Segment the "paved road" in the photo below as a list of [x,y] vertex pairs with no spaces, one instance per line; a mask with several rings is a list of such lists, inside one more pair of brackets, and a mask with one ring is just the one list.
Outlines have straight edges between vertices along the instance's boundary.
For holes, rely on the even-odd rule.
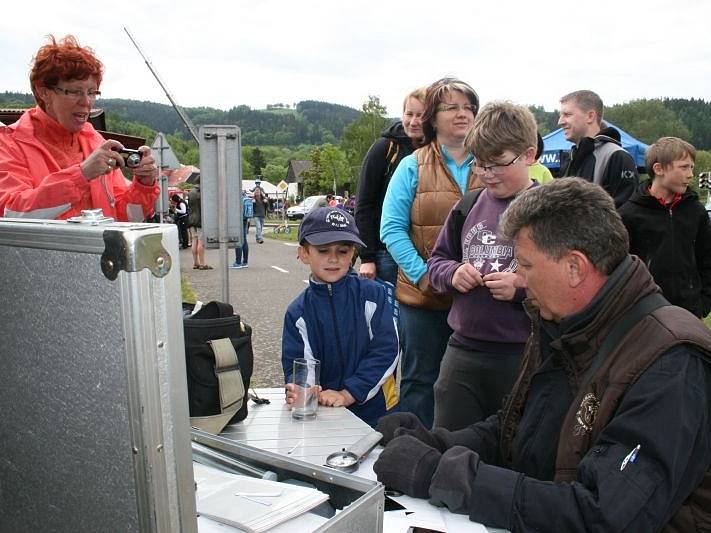
[[[257,387],[283,386],[283,374],[281,366],[281,335],[284,314],[287,306],[306,286],[309,271],[307,266],[297,260],[295,243],[287,243],[266,238],[261,246],[255,242],[254,226],[248,237],[250,252],[248,269],[229,269],[230,298],[235,310],[253,329],[253,344],[255,356],[255,367],[251,384]],[[185,278],[189,281],[199,300],[206,302],[220,298],[220,276],[217,270],[218,250],[206,250],[206,260],[215,270],[193,270],[190,249],[180,251],[181,270]],[[229,250],[229,260],[234,262],[234,250]],[[265,228],[265,232],[272,231]]]

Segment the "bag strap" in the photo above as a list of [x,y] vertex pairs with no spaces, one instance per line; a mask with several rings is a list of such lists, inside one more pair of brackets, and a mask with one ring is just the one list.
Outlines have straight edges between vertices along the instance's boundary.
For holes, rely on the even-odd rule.
[[617,346],[619,342],[638,322],[657,309],[666,306],[671,305],[661,293],[653,293],[645,296],[636,302],[634,306],[627,311],[610,331],[605,338],[586,373],[583,378],[580,390],[586,389],[612,349]]
[[242,406],[244,399],[245,391],[237,355],[230,339],[226,338],[207,341],[215,356],[215,372],[218,382],[221,414],[190,418],[191,425],[208,432],[218,435]]
[[453,234],[456,238],[455,243],[455,256],[459,262],[462,258],[461,235],[464,223],[469,213],[483,191],[483,188],[477,188],[467,192],[463,196],[454,207],[452,211],[453,223]]
[[391,174],[393,164],[397,159],[399,152],[399,144],[393,141],[394,140],[389,140],[388,150],[385,157],[387,163],[385,175]]

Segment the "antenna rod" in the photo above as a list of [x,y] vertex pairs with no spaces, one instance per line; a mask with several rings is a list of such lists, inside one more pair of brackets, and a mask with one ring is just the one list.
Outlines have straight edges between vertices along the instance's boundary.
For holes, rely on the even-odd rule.
[[199,146],[199,139],[195,127],[179,105],[175,101],[156,72],[131,34],[125,26],[123,29],[127,34],[135,47],[144,60],[147,66],[165,93],[170,102],[186,127]]

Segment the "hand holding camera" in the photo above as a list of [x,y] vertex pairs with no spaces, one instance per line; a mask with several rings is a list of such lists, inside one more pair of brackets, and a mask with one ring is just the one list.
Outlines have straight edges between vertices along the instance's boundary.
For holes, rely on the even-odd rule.
[[[158,175],[158,168],[154,157],[151,150],[148,146],[142,146],[135,150],[122,150],[127,153],[126,165],[129,169],[135,178],[137,178],[142,185],[149,186],[153,185]],[[139,155],[138,164],[132,167],[131,164],[135,164],[136,160]]]
[[123,158],[119,155],[118,150],[123,148],[120,142],[113,140],[108,140],[103,143],[83,161],[80,165],[81,170],[85,178],[89,181],[111,172],[116,168],[124,165]]
[[158,169],[150,148],[146,146],[142,146],[137,150],[126,148],[119,142],[114,140],[107,140],[83,161],[80,166],[83,174],[89,181],[95,178],[109,173],[118,168],[126,168],[144,185],[149,186],[153,184],[158,175]]

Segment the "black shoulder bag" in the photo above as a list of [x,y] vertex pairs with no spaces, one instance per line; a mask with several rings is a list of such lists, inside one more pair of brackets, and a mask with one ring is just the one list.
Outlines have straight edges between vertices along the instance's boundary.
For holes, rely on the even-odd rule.
[[[240,316],[234,314],[232,306],[221,302],[214,301],[204,305],[195,315],[186,315],[183,319],[189,407],[191,425],[218,435],[227,424],[242,421],[247,415],[248,393],[253,367],[252,328],[240,320]],[[191,312],[193,307],[184,304],[184,310]]]

